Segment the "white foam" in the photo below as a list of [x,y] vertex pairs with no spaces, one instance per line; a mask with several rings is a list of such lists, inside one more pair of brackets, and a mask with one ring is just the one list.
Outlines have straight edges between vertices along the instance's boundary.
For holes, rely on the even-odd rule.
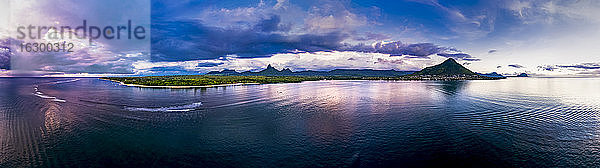
[[56,98],[52,100],[52,101],[65,103],[66,101],[67,100],[58,99]]
[[79,81],[81,79],[73,79],[71,80],[67,80],[57,81],[46,83],[47,84],[58,84],[67,83]]
[[35,88],[34,88],[36,92],[32,94],[43,99],[53,99],[50,101],[61,102],[63,103],[66,102],[66,100],[55,98],[57,97],[45,95],[43,92],[38,91],[37,87]]
[[162,107],[151,108],[137,107],[125,107],[126,110],[133,111],[139,111],[158,112],[185,112],[194,110],[203,105],[202,104],[201,102],[200,102],[196,102],[198,103],[194,103],[185,105],[178,106]]
[[40,93],[41,94],[34,94],[34,95],[44,99],[56,99],[56,97],[51,96],[47,96]]

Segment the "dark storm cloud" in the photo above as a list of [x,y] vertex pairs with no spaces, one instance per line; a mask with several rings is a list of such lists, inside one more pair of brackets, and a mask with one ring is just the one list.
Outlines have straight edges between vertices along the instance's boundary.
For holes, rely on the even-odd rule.
[[198,63],[197,67],[213,67],[218,66],[223,64],[225,63],[220,62],[218,63],[206,62],[204,63]]
[[461,60],[468,61],[481,61],[481,59],[475,58],[464,58]]
[[248,58],[267,57],[277,53],[286,53],[296,49],[309,52],[324,51],[330,51],[338,48],[342,41],[348,38],[348,34],[340,32],[335,32],[315,34],[287,35],[283,33],[276,33],[270,32],[285,30],[280,27],[278,19],[272,17],[266,20],[261,21],[258,25],[248,29],[230,29],[206,26],[199,22],[193,20],[159,21],[153,22],[152,40],[152,61],[178,61],[212,59],[216,59],[222,56],[231,55]]
[[448,49],[431,43],[405,44],[401,42],[394,42],[392,43],[388,43],[384,44],[382,43],[378,43],[372,47],[367,50],[363,50],[363,51],[379,53],[389,54],[395,56],[409,55],[412,56],[424,57],[442,52]]
[[[352,34],[341,31],[334,31],[326,33],[314,33],[294,34],[289,32],[289,25],[282,24],[279,16],[274,15],[260,21],[255,25],[248,28],[225,28],[208,26],[197,20],[176,20],[154,19],[152,27],[152,61],[179,61],[216,59],[223,56],[232,55],[243,58],[269,57],[274,54],[281,53],[290,53],[298,50],[304,52],[333,51],[350,51],[389,54],[393,56],[409,56],[413,58],[426,58],[431,55],[437,54],[444,57],[471,60],[476,60],[469,55],[449,47],[444,47],[430,43],[406,44],[398,41],[387,43],[377,43],[373,45],[366,45],[362,43],[354,45],[342,42],[348,39],[354,39]],[[383,38],[383,36],[375,34],[367,34],[369,39]]]
[[474,58],[473,59],[471,55],[464,53],[457,53],[453,54],[443,53],[439,53],[436,55],[448,58],[460,59],[466,61],[480,61],[481,59]]
[[526,68],[524,66],[517,64],[512,64],[507,66],[510,66],[508,67],[519,68]]
[[258,30],[264,32],[284,31],[289,31],[290,27],[291,28],[289,24],[283,24],[279,23],[281,22],[280,16],[276,15],[272,15],[271,17],[267,19],[263,19],[256,25],[255,26],[255,30]]
[[192,70],[189,70],[182,67],[176,66],[167,66],[163,67],[153,67],[147,70],[149,71],[145,73],[148,75],[152,74],[169,75],[193,75],[198,74],[200,73]]
[[426,43],[406,44],[399,41],[384,43],[380,42],[373,45],[367,45],[363,44],[353,45],[346,44],[341,47],[334,49],[340,51],[351,51],[372,53],[376,53],[389,54],[392,56],[406,56],[409,58],[429,58],[427,57],[436,54],[443,57],[451,58],[464,59],[471,58],[470,54],[462,53],[456,53],[452,54],[449,52],[461,52],[453,48],[448,47],[444,47],[430,43]]

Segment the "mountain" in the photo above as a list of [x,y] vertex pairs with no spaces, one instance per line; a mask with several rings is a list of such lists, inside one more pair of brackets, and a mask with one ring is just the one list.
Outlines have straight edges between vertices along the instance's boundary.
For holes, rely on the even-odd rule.
[[506,77],[502,75],[497,73],[498,72],[491,72],[493,73],[482,74],[478,73],[479,75],[489,77],[504,78]]
[[428,67],[420,71],[414,73],[410,76],[421,76],[425,75],[442,76],[455,76],[459,75],[466,76],[480,76],[458,63],[452,58],[448,58],[447,60],[440,64],[434,66]]
[[502,79],[507,78],[500,75],[498,76],[493,76],[498,74],[493,72],[490,76],[484,75],[479,75],[458,64],[454,59],[450,58],[449,59],[438,65],[426,68],[418,72],[410,71],[383,70],[361,69],[337,69],[329,71],[304,71],[292,72],[290,69],[286,68],[280,71],[269,65],[268,65],[266,69],[256,72],[247,71],[240,73],[232,70],[214,71],[207,73],[207,75],[236,76],[309,76],[332,77],[374,77],[393,78],[401,80],[485,80]]
[[259,71],[258,74],[267,75],[275,75],[280,73],[281,71],[278,70],[273,67],[269,64],[266,69]]
[[280,71],[276,69],[270,65],[268,65],[267,68],[257,72],[252,72],[248,71],[240,73],[233,70],[212,71],[206,74],[209,75],[232,76],[338,76],[361,77],[397,77],[406,75],[414,73],[414,71],[407,71],[385,70],[359,69],[337,69],[329,71],[310,71],[312,70],[304,71],[300,71],[294,72],[287,68]]
[[528,74],[524,73],[522,73],[516,76],[517,77],[528,77]]

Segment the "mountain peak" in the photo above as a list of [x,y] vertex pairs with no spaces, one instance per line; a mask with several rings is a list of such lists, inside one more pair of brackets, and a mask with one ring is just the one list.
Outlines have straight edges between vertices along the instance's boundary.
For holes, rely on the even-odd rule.
[[288,68],[286,68],[281,71],[283,73],[294,73]]
[[272,66],[269,63],[267,67],[267,68],[260,71],[258,72],[266,75],[269,75],[278,74],[280,71],[276,69]]
[[443,76],[464,75],[477,75],[477,74],[471,71],[460,64],[455,60],[453,58],[449,58],[442,63],[434,66],[428,67],[420,71],[413,74],[414,75],[433,75]]
[[449,58],[445,60],[442,64],[452,64],[450,63],[458,64],[458,63],[455,59],[451,58]]

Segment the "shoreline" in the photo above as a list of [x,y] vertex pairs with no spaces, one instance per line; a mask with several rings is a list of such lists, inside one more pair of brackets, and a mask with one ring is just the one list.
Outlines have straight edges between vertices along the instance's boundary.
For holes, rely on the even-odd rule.
[[200,88],[204,88],[221,87],[234,86],[253,85],[260,85],[260,83],[242,83],[228,84],[212,85],[192,86],[153,86],[134,84],[126,84],[120,81],[113,80],[107,79],[99,78],[97,79],[109,81],[113,82],[118,83],[121,85],[129,86],[130,87],[149,88],[162,88],[177,89],[181,89]]
[[[256,85],[261,85],[261,83],[243,83],[225,84],[213,85],[191,86],[151,86],[147,85],[131,84],[126,84],[120,81],[101,78],[96,78],[98,79],[118,83],[121,85],[130,86],[128,87],[148,88],[179,89],[203,88],[223,87],[232,86]],[[392,81],[459,81],[480,80],[493,80],[506,79],[504,78],[500,78],[496,79],[443,79],[445,80],[437,79],[377,79],[375,80]],[[339,80],[360,81],[369,81],[374,79],[340,79]],[[323,80],[319,80],[317,81],[330,80],[337,80],[339,79],[321,79]],[[303,81],[301,82],[305,82],[307,81]]]

